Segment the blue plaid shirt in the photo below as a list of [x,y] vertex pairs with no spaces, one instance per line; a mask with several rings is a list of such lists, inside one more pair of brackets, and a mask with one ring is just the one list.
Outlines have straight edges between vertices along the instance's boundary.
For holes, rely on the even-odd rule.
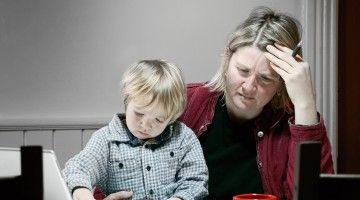
[[192,130],[182,123],[177,121],[171,124],[157,137],[146,141],[142,141],[133,136],[125,125],[125,116],[121,114],[117,114],[108,125],[95,132],[83,150],[72,158],[67,162],[63,171],[64,176],[70,191],[79,186],[91,189],[95,186],[100,186],[105,195],[120,191],[133,191],[133,200],[144,199],[166,199],[172,197],[177,197],[185,200],[192,199],[202,199],[207,196],[208,171],[200,144]]

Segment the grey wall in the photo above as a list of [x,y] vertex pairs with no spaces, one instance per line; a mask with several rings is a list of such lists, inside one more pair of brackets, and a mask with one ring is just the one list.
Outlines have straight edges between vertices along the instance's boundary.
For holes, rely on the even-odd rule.
[[289,0],[256,1],[250,0],[220,0],[216,1],[202,0],[127,0],[117,1],[101,0],[0,0],[0,125],[65,124],[107,122],[115,112],[123,111],[119,89],[119,83],[122,73],[131,63],[144,58],[162,58],[178,64],[184,73],[186,82],[203,81],[210,79],[219,65],[221,52],[228,35],[249,13],[251,9],[258,5],[265,5],[291,14],[301,20],[301,1]]

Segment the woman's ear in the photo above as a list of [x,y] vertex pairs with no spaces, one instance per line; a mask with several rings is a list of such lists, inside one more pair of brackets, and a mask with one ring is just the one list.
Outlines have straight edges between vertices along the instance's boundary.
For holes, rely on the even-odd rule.
[[277,97],[281,96],[281,89],[278,89],[276,93],[276,96],[279,96]]

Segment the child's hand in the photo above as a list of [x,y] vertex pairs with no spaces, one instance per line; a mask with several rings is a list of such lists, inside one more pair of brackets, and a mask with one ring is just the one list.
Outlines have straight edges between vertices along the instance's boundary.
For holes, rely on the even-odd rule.
[[181,199],[176,197],[172,197],[167,200],[183,200]]
[[129,191],[122,191],[114,193],[113,193],[109,195],[104,199],[102,200],[123,200],[128,199],[132,197],[133,192]]
[[89,189],[85,188],[80,188],[76,189],[73,193],[73,200],[95,200],[92,193]]

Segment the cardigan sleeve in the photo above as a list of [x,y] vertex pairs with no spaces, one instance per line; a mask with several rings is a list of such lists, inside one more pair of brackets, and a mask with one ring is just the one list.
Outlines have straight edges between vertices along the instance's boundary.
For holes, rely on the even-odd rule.
[[318,113],[319,119],[319,123],[310,126],[298,125],[294,124],[294,117],[291,117],[288,122],[291,135],[290,144],[289,143],[288,153],[289,157],[285,183],[286,187],[286,193],[287,199],[292,199],[294,175],[294,168],[295,163],[296,151],[297,144],[303,141],[321,141],[321,154],[320,169],[320,173],[334,173],[333,162],[331,152],[331,146],[327,134],[323,119]]

